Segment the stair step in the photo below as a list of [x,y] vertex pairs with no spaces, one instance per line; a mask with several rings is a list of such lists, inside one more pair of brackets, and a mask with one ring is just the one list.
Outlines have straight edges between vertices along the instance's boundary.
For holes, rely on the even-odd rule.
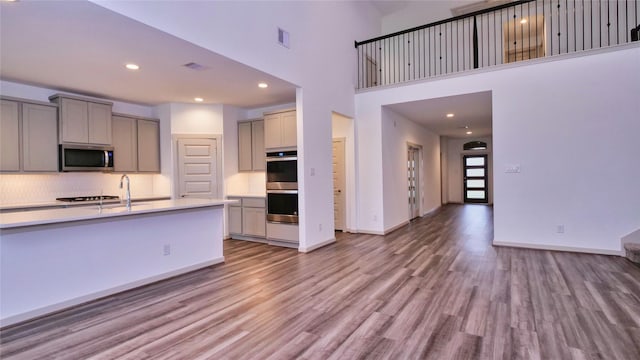
[[635,263],[640,264],[640,243],[625,243],[624,246],[626,257],[631,261]]

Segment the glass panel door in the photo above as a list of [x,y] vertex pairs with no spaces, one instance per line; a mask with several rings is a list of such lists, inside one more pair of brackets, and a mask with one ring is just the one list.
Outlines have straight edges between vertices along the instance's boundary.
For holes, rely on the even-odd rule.
[[466,155],[463,157],[464,175],[463,181],[464,185],[464,199],[465,203],[488,203],[488,182],[487,155]]
[[407,153],[408,154],[407,163],[408,196],[409,213],[409,217],[411,220],[420,216],[420,210],[419,177],[420,172],[419,167],[420,163],[419,156],[419,149],[409,146]]

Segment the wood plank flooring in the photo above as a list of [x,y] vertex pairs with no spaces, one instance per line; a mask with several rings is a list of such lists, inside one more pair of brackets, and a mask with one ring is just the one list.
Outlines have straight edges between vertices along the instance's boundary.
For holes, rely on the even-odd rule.
[[386,236],[340,234],[337,243],[304,255],[294,250],[235,240],[225,241],[226,263],[99,300],[45,318],[0,330],[0,354],[3,359],[463,359],[640,359],[640,267],[621,257],[492,247],[492,208],[480,205],[449,205]]

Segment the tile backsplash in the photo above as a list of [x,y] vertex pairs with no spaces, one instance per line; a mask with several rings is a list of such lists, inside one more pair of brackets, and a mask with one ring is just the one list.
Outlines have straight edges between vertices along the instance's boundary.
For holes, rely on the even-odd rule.
[[[121,174],[87,173],[60,173],[58,174],[0,174],[0,205],[7,205],[37,203],[54,201],[58,197],[64,197],[98,195],[114,195],[122,197],[125,191],[119,188]],[[133,198],[168,195],[168,191],[164,189],[154,189],[154,183],[158,183],[156,178],[162,176],[155,174],[130,174],[129,177],[131,181],[131,194]]]

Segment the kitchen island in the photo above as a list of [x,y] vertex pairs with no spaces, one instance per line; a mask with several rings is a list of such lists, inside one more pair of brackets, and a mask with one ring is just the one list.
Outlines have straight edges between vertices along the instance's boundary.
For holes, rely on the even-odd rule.
[[179,199],[136,203],[130,208],[117,204],[19,212],[0,214],[0,326],[5,326],[119,292],[224,261],[222,249],[224,204],[233,201],[201,199]]

